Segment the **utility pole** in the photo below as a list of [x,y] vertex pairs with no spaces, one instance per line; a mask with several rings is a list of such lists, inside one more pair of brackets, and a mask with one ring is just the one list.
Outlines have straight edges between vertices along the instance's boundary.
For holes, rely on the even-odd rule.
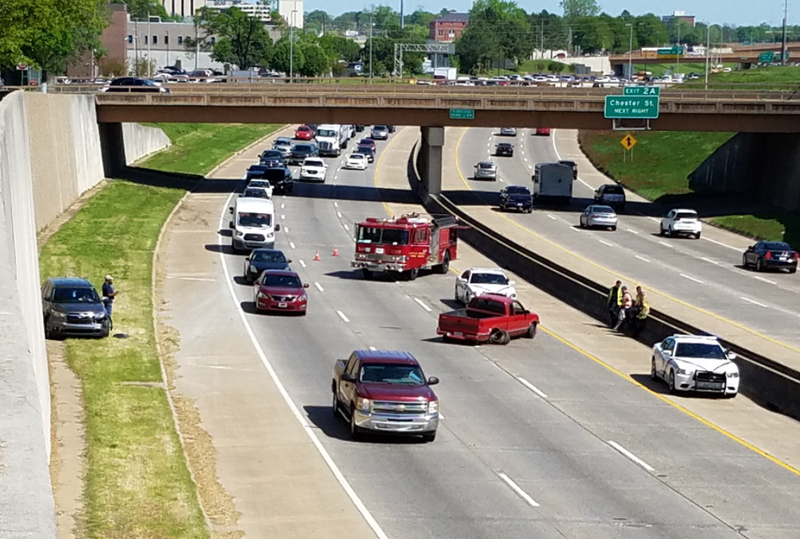
[[782,40],[782,44],[781,65],[786,67],[787,63],[786,61],[787,51],[787,22],[788,4],[788,0],[784,0],[784,16],[783,21]]
[[170,66],[169,55],[169,44],[170,46],[169,39],[170,35],[168,29],[166,32],[166,66]]
[[147,68],[148,78],[152,78],[152,72],[151,47],[152,37],[150,21],[150,15],[149,6],[148,4],[147,19],[147,26],[148,38],[146,39],[148,47],[147,52]]
[[195,16],[194,18],[195,32],[195,71],[199,70],[198,69],[199,55],[200,50],[199,45],[199,24]]
[[[680,19],[675,19],[677,20],[678,36],[678,46],[682,52],[680,37]],[[680,53],[676,55],[676,74],[681,72],[680,71]]]
[[369,53],[370,56],[369,61],[369,81],[372,85],[373,73],[373,41],[372,43],[373,35],[373,13],[371,10],[370,15],[370,25],[369,42],[370,40]]
[[404,30],[404,1],[400,0],[400,28]]
[[629,23],[625,25],[630,27],[629,51],[628,71],[627,75],[629,79],[632,78],[632,49],[633,27],[633,23]]
[[710,29],[712,25],[708,24],[707,29],[707,40],[705,70],[705,90],[709,89],[708,88],[709,69],[710,53]]
[[134,19],[134,40],[133,38],[134,43],[135,55],[134,72],[135,76],[139,77],[139,59],[138,40],[139,36],[138,31],[138,19]]
[[290,73],[289,75],[290,79],[290,83],[293,76],[293,46],[294,38],[293,40],[294,26],[294,22],[296,10],[292,10],[290,20],[291,18],[290,29]]
[[541,49],[540,59],[544,59],[544,20],[542,20],[541,23],[541,44],[540,51]]

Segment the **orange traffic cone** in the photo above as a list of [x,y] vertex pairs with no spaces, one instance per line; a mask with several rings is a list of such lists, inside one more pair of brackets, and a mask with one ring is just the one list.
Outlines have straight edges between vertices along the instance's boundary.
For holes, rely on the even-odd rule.
[[333,251],[333,256],[335,257],[339,256],[338,251],[338,249],[335,245]]
[[314,261],[320,261],[319,251],[315,251],[315,254]]

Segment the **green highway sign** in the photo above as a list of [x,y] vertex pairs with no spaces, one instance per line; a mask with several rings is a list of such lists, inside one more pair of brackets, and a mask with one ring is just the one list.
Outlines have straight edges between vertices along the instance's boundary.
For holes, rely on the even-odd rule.
[[659,96],[607,95],[605,99],[604,117],[610,119],[654,119],[658,118],[659,112]]
[[683,56],[684,52],[683,46],[675,45],[669,48],[661,48],[657,50],[657,57],[672,57]]
[[449,109],[449,118],[456,120],[473,120],[475,117],[475,113],[474,109]]
[[772,63],[774,59],[775,53],[772,51],[767,51],[759,54],[758,62],[762,63]]
[[646,96],[660,96],[660,88],[656,87],[634,86],[626,86],[623,90],[625,96],[639,95]]

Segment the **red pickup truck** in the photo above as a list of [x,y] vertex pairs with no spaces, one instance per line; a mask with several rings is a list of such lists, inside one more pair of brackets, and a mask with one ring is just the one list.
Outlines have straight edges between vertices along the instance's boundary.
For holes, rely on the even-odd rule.
[[495,294],[485,294],[473,298],[464,309],[443,313],[439,315],[437,334],[443,336],[444,341],[457,340],[465,340],[479,342],[490,342],[494,344],[507,344],[512,337],[524,336],[528,338],[534,338],[537,332],[537,328],[540,320],[538,315],[524,308],[518,300]]
[[437,377],[426,378],[417,360],[409,352],[389,351],[357,350],[346,360],[338,360],[334,366],[332,383],[333,401],[333,412],[335,416],[341,415],[349,421],[352,440],[357,440],[363,432],[367,431],[422,436],[424,441],[430,442],[435,439],[439,416],[439,401],[430,386],[440,383]]

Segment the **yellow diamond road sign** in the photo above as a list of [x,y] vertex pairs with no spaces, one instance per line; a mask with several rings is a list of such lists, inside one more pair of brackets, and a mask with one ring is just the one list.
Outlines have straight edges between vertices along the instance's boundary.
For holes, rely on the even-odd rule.
[[629,150],[638,143],[637,142],[637,141],[632,135],[628,134],[622,139],[621,139],[620,143],[628,150]]

